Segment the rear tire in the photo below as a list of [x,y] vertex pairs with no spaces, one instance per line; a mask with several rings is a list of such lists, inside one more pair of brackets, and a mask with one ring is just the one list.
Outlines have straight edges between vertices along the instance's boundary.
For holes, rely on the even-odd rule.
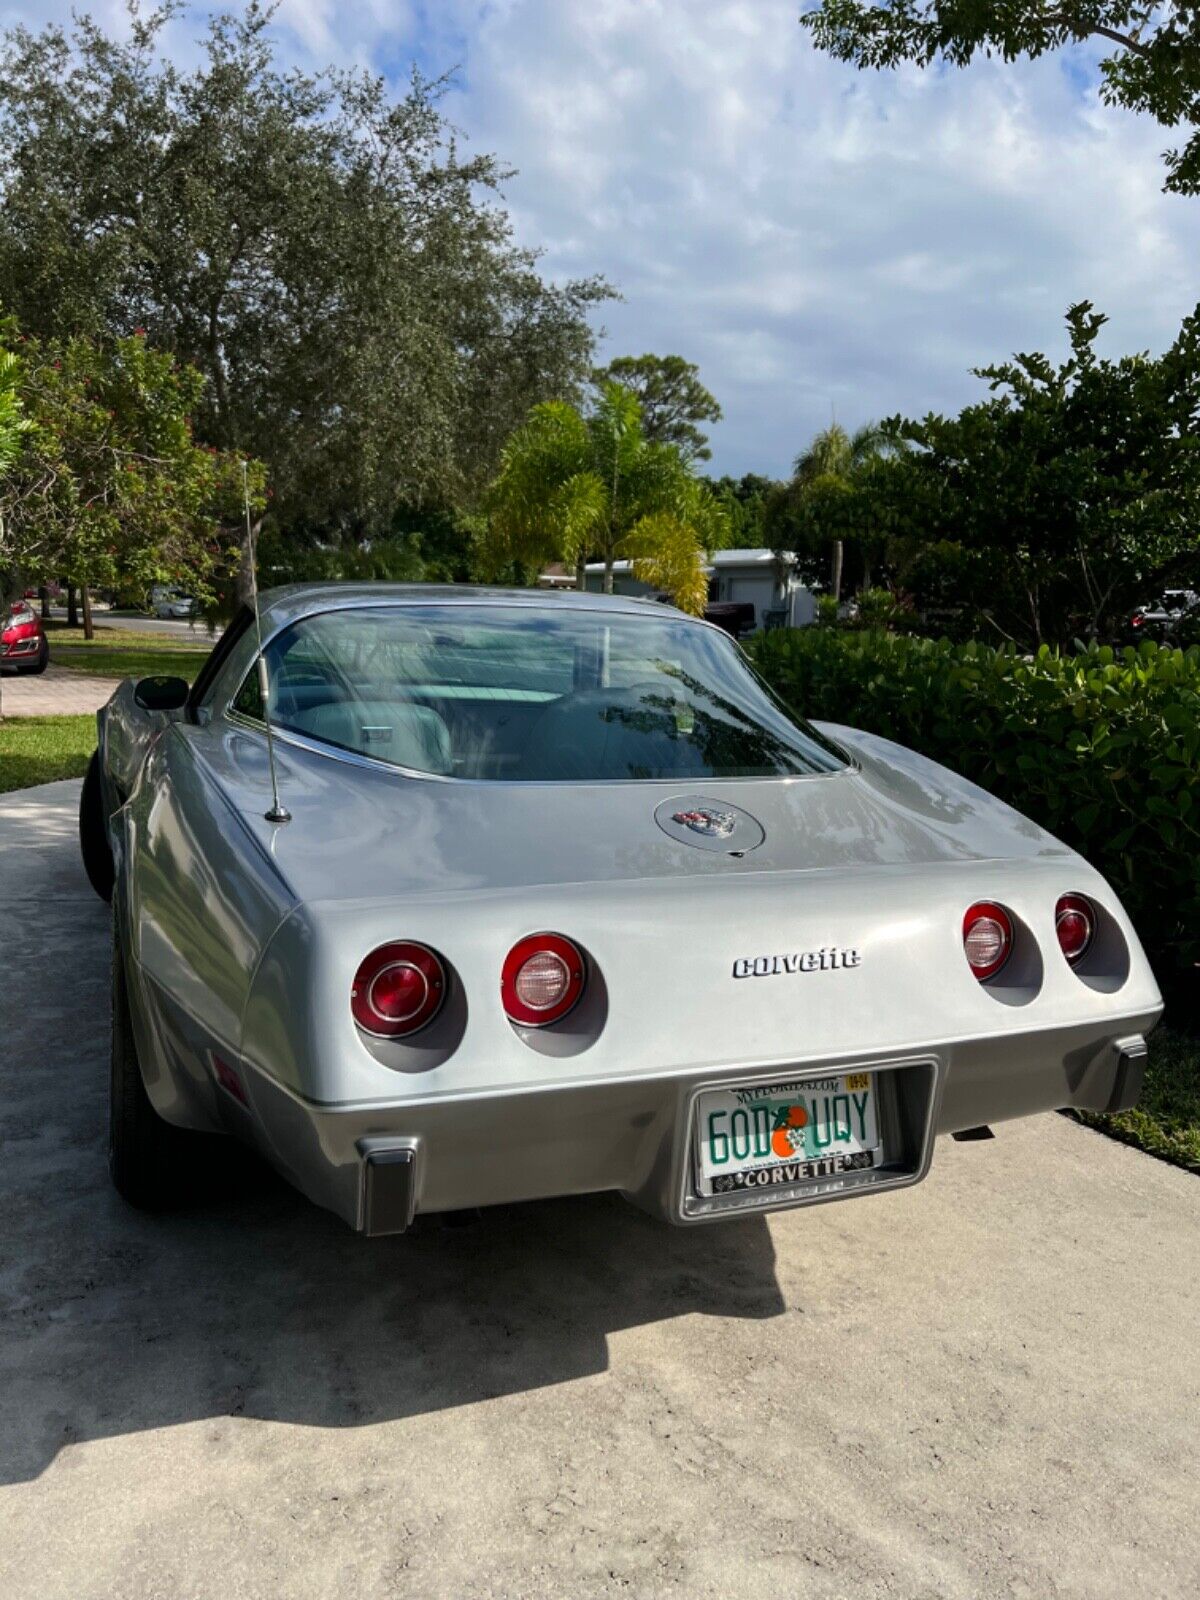
[[104,902],[111,902],[115,878],[115,869],[107,831],[99,763],[99,751],[93,753],[84,778],[79,807],[79,831],[81,854],[89,882],[96,893]]
[[145,1088],[134,1041],[122,962],[114,930],[112,993],[112,1038],[108,1159],[111,1179],[121,1198],[138,1209],[155,1211],[177,1206],[186,1197],[192,1147],[190,1135],[165,1122],[154,1109]]

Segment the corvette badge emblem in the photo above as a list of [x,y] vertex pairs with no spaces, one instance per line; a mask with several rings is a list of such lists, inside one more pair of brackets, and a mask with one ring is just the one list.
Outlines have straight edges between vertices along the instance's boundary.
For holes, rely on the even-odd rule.
[[802,973],[860,967],[863,958],[857,949],[827,946],[820,949],[779,955],[739,958],[734,961],[732,974],[735,979]]
[[741,859],[761,845],[765,837],[762,825],[751,813],[729,801],[695,793],[681,793],[660,801],[654,811],[654,823],[678,845],[722,854],[734,859]]
[[707,837],[728,838],[733,832],[737,822],[736,814],[731,812],[717,811],[705,808],[682,811],[673,814],[673,821]]

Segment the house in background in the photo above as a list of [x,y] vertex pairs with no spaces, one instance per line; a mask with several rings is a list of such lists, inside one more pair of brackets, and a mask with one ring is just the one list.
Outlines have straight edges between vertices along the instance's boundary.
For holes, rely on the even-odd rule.
[[[760,548],[719,550],[713,554],[708,563],[709,585],[709,605],[713,620],[723,620],[717,609],[733,606],[744,608],[745,627],[734,632],[766,627],[805,627],[816,620],[816,599],[796,574],[796,561],[793,553]],[[653,597],[656,592],[633,576],[631,562],[624,560],[613,563],[613,588],[617,594]],[[593,593],[603,589],[604,563],[594,562],[586,566],[586,588]]]
[[573,569],[568,569],[562,561],[550,564],[540,572],[537,581],[538,587],[550,590],[575,589],[575,573]]

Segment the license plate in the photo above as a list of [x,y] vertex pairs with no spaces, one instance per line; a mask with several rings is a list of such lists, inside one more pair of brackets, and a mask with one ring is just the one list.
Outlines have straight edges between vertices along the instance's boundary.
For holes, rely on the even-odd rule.
[[702,1092],[696,1102],[696,1185],[699,1195],[708,1196],[810,1182],[845,1172],[872,1168],[882,1161],[873,1073],[853,1072],[825,1077],[776,1081]]

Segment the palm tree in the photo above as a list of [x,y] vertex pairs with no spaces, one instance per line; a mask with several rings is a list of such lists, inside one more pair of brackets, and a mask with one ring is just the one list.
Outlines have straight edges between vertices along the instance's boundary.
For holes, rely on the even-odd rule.
[[[835,422],[816,435],[807,447],[796,457],[793,467],[793,480],[800,493],[851,494],[856,479],[878,462],[893,457],[905,448],[904,443],[873,422],[862,425],[851,435],[839,424]],[[833,541],[831,592],[835,599],[840,598],[845,542],[838,538]]]
[[500,471],[487,496],[492,561],[517,560],[531,566],[558,559],[576,567],[578,588],[584,588],[586,558],[595,551],[604,561],[604,591],[612,593],[614,561],[629,558],[638,579],[668,591],[679,607],[699,614],[707,598],[704,552],[719,545],[725,536],[725,509],[695,477],[675,446],[645,440],[639,400],[618,383],[605,383],[594,411],[586,417],[564,401],[536,405],[526,423],[511,436],[502,454]]

